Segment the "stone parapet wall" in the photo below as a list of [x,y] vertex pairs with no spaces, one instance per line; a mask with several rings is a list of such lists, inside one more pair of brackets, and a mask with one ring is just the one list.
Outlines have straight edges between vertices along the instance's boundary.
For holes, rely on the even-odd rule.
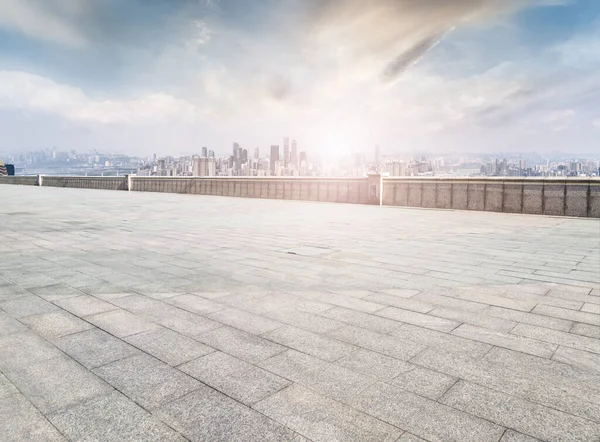
[[600,218],[600,179],[592,178],[462,178],[392,178],[388,177],[383,179],[383,205],[447,209],[502,212],[513,213]]
[[49,176],[41,176],[41,186],[54,187],[80,188],[87,189],[118,190],[128,190],[127,177],[71,177]]
[[430,208],[580,217],[600,218],[600,178],[441,178],[419,177],[384,177],[376,174],[363,178],[288,177],[140,177],[133,175],[122,177],[84,177],[22,176],[0,177],[0,184],[17,184],[75,188],[175,193],[205,195],[311,201]]
[[205,195],[277,199],[366,204],[378,202],[369,195],[369,186],[367,178],[302,178],[256,177],[191,177],[187,178],[179,177],[131,177],[131,190],[136,191],[177,193]]
[[24,185],[34,186],[38,186],[38,176],[20,176],[15,175],[11,176],[0,176],[0,184]]

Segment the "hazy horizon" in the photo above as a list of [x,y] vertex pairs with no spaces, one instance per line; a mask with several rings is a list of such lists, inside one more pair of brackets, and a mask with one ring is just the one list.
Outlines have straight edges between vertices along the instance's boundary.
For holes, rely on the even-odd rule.
[[234,140],[249,149],[282,143],[283,136],[298,139],[299,149],[331,156],[382,146],[382,152],[536,152],[540,154],[599,151],[600,143],[600,2],[593,0],[373,0],[267,1],[229,0],[133,0],[125,3],[112,0],[3,0],[0,9],[0,151],[11,152],[52,148],[119,152],[131,155],[179,155],[197,152],[204,145],[217,152],[228,152]]

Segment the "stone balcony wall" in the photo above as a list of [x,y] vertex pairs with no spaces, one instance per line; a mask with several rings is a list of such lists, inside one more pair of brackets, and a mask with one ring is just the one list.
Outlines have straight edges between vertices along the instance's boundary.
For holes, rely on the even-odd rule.
[[139,191],[221,196],[365,204],[378,204],[394,206],[532,214],[545,215],[600,218],[600,178],[462,178],[384,177],[373,175],[363,178],[285,177],[139,177],[131,175],[127,177],[88,177],[24,176],[0,177],[0,184],[15,184],[94,189]]

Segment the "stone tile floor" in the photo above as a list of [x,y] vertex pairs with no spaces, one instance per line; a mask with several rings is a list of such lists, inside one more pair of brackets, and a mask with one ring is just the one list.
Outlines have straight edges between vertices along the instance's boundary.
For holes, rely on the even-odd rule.
[[109,441],[457,441],[600,441],[600,221],[595,220],[314,203],[106,191],[0,186],[0,438],[4,441],[88,440]]

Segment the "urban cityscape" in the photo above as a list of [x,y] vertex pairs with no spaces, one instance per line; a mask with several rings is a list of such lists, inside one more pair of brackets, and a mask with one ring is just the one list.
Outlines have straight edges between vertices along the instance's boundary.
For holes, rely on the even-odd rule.
[[541,155],[535,152],[525,153],[478,154],[458,153],[446,155],[422,153],[404,154],[390,154],[377,145],[363,151],[345,155],[336,161],[326,160],[317,153],[310,153],[295,140],[285,136],[282,145],[276,144],[266,147],[247,148],[235,141],[229,155],[204,147],[199,148],[198,154],[178,157],[169,156],[159,157],[155,154],[145,157],[94,152],[62,151],[58,148],[29,152],[0,154],[0,158],[16,175],[114,176],[133,174],[140,176],[288,176],[361,177],[368,173],[379,172],[393,177],[414,176],[465,177],[489,176],[508,177],[600,177],[600,157],[587,155],[577,156],[562,154]]

